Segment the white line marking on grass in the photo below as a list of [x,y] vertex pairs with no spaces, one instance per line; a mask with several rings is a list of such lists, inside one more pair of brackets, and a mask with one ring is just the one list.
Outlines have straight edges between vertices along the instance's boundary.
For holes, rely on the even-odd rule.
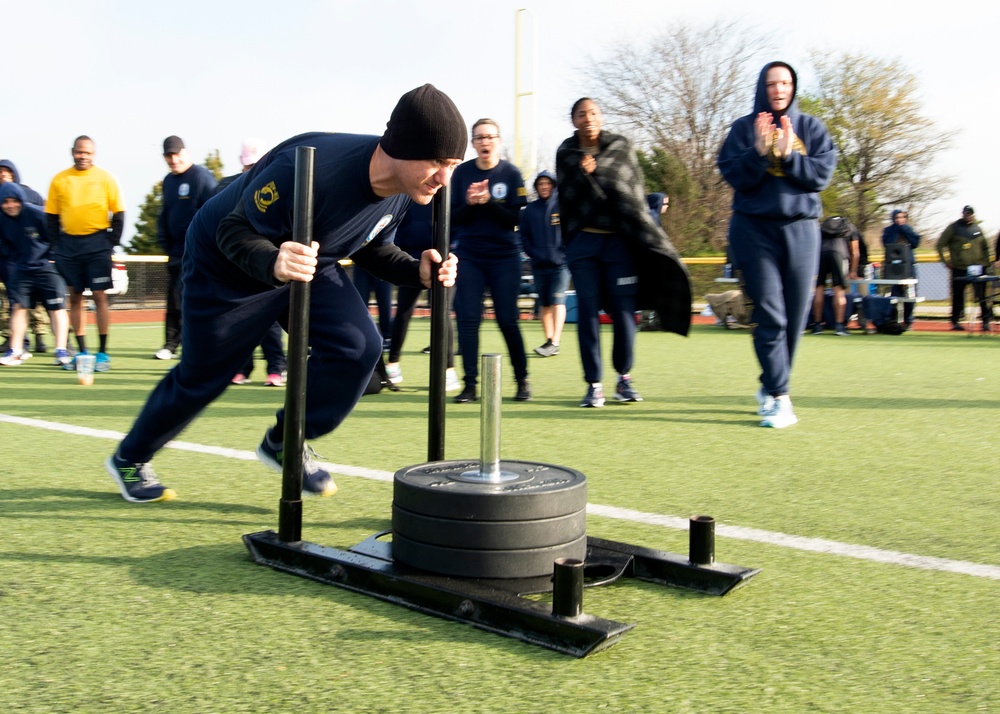
[[[811,552],[821,553],[908,567],[961,574],[996,580],[1000,580],[1000,567],[991,565],[907,553],[816,538],[798,536],[746,527],[716,524],[716,534],[723,537],[755,542]],[[687,531],[690,522],[686,518],[650,513],[617,507],[587,504],[588,514],[621,520]],[[9,423],[83,436],[120,441],[125,435],[115,431],[90,428],[0,414],[0,423]],[[256,452],[172,440],[165,447],[173,449],[247,461],[256,461]],[[394,474],[390,472],[325,462],[319,462],[327,469],[338,474],[388,482],[393,482]]]

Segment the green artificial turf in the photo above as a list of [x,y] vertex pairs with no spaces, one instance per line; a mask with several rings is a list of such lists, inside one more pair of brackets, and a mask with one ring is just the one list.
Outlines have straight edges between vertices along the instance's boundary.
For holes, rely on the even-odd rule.
[[[112,330],[113,370],[87,388],[40,356],[18,368],[0,368],[0,414],[42,421],[41,425],[0,422],[0,712],[590,712],[982,712],[999,710],[998,580],[719,536],[717,560],[762,569],[747,585],[721,599],[631,580],[585,591],[585,612],[637,625],[614,648],[577,659],[253,564],[240,539],[246,533],[276,528],[280,477],[251,460],[167,448],[153,462],[162,480],[179,493],[174,502],[145,505],[124,503],[101,465],[168,364],[151,359],[163,329],[156,325],[115,325]],[[653,515],[712,514],[720,524],[921,556],[1000,566],[998,463],[992,437],[1000,407],[996,371],[1000,339],[925,331],[898,336],[804,337],[792,380],[799,425],[780,431],[760,429],[754,414],[757,369],[748,333],[697,325],[688,339],[662,333],[639,333],[634,377],[644,402],[586,410],[577,407],[585,389],[571,326],[559,357],[529,360],[534,400],[516,404],[506,355],[501,456],[573,467],[588,475],[589,503]],[[414,320],[404,353],[402,392],[366,396],[341,428],[313,444],[325,461],[387,473],[427,460],[428,322]],[[389,526],[392,485],[386,481],[339,475],[337,496],[304,502],[304,539],[344,549]],[[184,442],[236,450],[247,459],[283,400],[283,390],[264,388],[259,372],[253,385],[232,388],[180,437]],[[650,523],[590,515],[587,534],[684,554],[687,533]],[[448,399],[446,459],[478,458],[479,405],[455,405]],[[482,349],[507,354],[494,323],[485,323]],[[522,324],[528,348],[543,341],[537,322]],[[65,433],[42,427],[54,423],[108,432]],[[609,397],[615,375],[604,375]]]

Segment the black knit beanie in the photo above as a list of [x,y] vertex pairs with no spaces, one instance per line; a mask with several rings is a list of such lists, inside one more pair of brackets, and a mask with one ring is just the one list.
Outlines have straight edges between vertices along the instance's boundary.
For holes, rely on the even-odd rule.
[[414,160],[464,158],[468,142],[468,138],[465,123],[457,107],[448,96],[430,84],[426,84],[403,95],[392,112],[385,131],[379,142],[384,152],[395,159]]

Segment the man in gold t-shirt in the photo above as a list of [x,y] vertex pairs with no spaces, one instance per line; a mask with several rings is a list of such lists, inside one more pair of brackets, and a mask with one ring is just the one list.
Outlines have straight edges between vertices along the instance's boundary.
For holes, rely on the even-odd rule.
[[50,236],[56,237],[55,258],[56,267],[66,280],[70,293],[70,320],[80,353],[86,353],[83,291],[90,288],[96,308],[99,342],[95,370],[108,371],[110,367],[107,345],[110,318],[108,298],[104,291],[112,287],[112,255],[114,247],[119,244],[124,228],[124,202],[117,182],[112,174],[93,165],[94,143],[89,136],[80,136],[75,140],[72,150],[74,165],[56,175],[52,180],[45,209],[48,216]]

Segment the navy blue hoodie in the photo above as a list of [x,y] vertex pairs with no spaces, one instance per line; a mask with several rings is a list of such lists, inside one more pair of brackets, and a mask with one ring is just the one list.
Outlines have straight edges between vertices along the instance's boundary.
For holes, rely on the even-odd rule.
[[21,213],[13,219],[0,211],[0,251],[3,255],[9,271],[30,272],[48,265],[52,247],[48,238],[46,217],[43,210],[26,202],[23,187],[16,183],[2,183],[0,187],[0,204],[7,198],[14,198],[22,203]]
[[534,186],[542,178],[547,178],[552,181],[553,190],[548,200],[538,198],[527,205],[520,214],[520,235],[524,251],[532,261],[533,266],[543,268],[565,265],[565,251],[561,235],[559,220],[559,207],[557,193],[555,188],[556,178],[550,171],[541,171],[535,179]]
[[0,166],[9,169],[13,176],[13,181],[21,186],[24,192],[24,202],[34,205],[44,207],[45,202],[42,196],[28,186],[21,184],[19,174],[14,164],[9,160],[3,158],[0,162]]
[[[783,62],[771,62],[761,70],[757,83],[753,111],[734,122],[720,152],[718,166],[723,176],[734,190],[733,212],[773,220],[797,220],[821,217],[822,209],[819,193],[829,185],[837,163],[837,153],[827,129],[819,119],[799,112],[797,100],[797,77],[793,69]],[[797,140],[790,156],[786,159],[771,155],[760,157],[755,147],[754,123],[759,112],[770,112],[778,126],[783,113],[791,119]],[[777,65],[787,67],[792,74],[793,96],[786,110],[781,113],[772,110],[767,97],[766,78],[768,70]]]

